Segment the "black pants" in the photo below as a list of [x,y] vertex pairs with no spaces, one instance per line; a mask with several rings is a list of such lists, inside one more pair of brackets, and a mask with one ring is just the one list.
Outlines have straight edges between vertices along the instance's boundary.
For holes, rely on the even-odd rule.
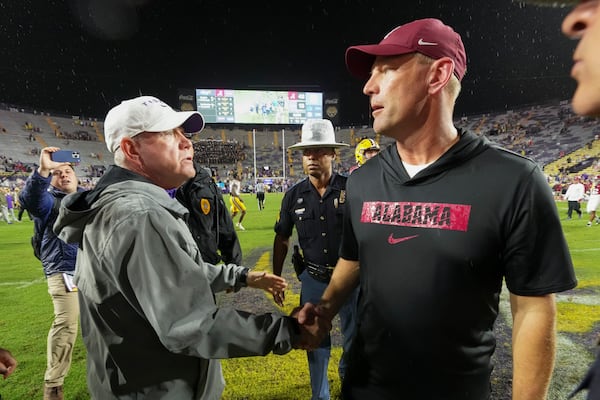
[[259,207],[260,209],[264,208],[264,204],[265,194],[264,192],[257,192],[256,194],[258,201]]
[[575,211],[581,218],[582,213],[580,209],[580,203],[577,201],[568,201],[568,209],[567,214],[568,218],[571,218],[572,216],[572,212]]

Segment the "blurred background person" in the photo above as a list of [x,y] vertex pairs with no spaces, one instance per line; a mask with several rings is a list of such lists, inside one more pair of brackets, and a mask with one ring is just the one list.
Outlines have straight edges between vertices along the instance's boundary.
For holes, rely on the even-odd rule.
[[255,192],[258,204],[258,207],[261,212],[264,209],[265,193],[265,185],[263,181],[261,180],[257,180],[257,182],[255,186]]
[[376,155],[380,152],[380,147],[378,143],[374,139],[370,138],[364,138],[359,142],[355,148],[355,155],[356,165],[359,167],[363,165],[366,161],[370,159]]
[[230,183],[230,210],[232,218],[234,221],[238,213],[240,214],[238,222],[234,225],[240,230],[245,230],[242,224],[242,222],[246,214],[246,207],[244,202],[241,196],[241,183],[238,177],[236,173]]
[[590,215],[587,224],[588,227],[592,226],[593,222],[596,221],[596,225],[600,223],[600,218],[597,217],[596,214],[598,207],[600,204],[600,180],[596,179],[593,179],[590,189],[590,192],[586,207],[586,212]]
[[568,187],[564,195],[564,199],[567,200],[568,204],[567,219],[571,219],[573,211],[578,214],[578,218],[582,218],[581,203],[585,195],[585,189],[584,185],[580,182],[580,178],[576,176]]

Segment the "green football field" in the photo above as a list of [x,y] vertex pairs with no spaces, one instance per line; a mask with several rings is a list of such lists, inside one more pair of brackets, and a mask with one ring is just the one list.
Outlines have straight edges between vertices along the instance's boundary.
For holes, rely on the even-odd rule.
[[[37,399],[42,397],[43,376],[46,362],[46,338],[52,318],[52,307],[40,263],[33,255],[29,241],[34,224],[26,218],[22,222],[9,225],[0,220],[0,297],[3,301],[0,307],[0,346],[10,349],[19,362],[18,370],[7,380],[0,380],[0,392],[3,400]],[[580,219],[566,220],[566,202],[557,203],[576,269],[579,284],[577,290],[557,296],[559,315],[557,329],[559,333],[557,366],[553,380],[550,399],[565,399],[567,393],[580,378],[592,359],[600,307],[600,225],[585,227],[587,215]],[[223,399],[306,399],[310,397],[309,382],[305,351],[293,351],[287,355],[224,360],[223,365],[227,386]],[[251,267],[270,271],[271,249],[274,234],[273,230],[282,194],[267,194],[264,210],[259,212],[254,195],[244,195],[248,213],[243,223],[247,231],[239,232],[245,263]],[[244,289],[250,296],[218,295],[218,302],[224,306],[245,307],[257,312],[272,311],[287,313],[298,304],[298,285],[293,276],[291,266],[286,266],[286,276],[292,287],[286,292],[286,306],[283,310],[275,306],[268,294],[251,289]],[[74,351],[72,368],[65,382],[65,395],[69,400],[89,399],[85,377],[85,349],[79,338]],[[341,351],[335,347],[330,364],[330,378],[333,398],[339,398],[339,384],[336,365]],[[160,368],[160,360],[156,360],[157,364],[147,368]]]

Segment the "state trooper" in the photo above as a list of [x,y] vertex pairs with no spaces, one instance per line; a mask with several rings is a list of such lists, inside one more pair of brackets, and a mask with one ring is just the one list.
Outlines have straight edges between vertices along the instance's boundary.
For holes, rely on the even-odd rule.
[[[279,216],[274,228],[275,234],[273,249],[273,274],[281,275],[294,227],[296,228],[301,255],[297,253],[293,256],[296,272],[301,283],[301,305],[307,302],[318,302],[329,281],[338,257],[342,228],[343,213],[345,209],[346,177],[333,172],[333,164],[337,157],[336,149],[349,145],[336,142],[334,128],[329,120],[322,119],[306,120],[302,127],[301,141],[288,149],[301,150],[304,172],[309,176],[287,190],[282,201]],[[307,352],[313,400],[330,398],[327,370],[330,356],[331,340],[329,334],[317,349]],[[346,353],[349,348],[354,331],[355,322],[356,290],[339,312],[344,351],[338,367],[339,377],[343,380],[346,367]],[[276,304],[282,305],[285,298],[282,291],[273,293]]]

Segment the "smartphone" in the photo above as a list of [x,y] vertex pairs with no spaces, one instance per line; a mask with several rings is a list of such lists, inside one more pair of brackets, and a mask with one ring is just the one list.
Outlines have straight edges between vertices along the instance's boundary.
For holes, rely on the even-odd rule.
[[80,154],[78,151],[66,150],[60,150],[50,154],[52,161],[59,162],[80,163],[81,159],[80,158]]

